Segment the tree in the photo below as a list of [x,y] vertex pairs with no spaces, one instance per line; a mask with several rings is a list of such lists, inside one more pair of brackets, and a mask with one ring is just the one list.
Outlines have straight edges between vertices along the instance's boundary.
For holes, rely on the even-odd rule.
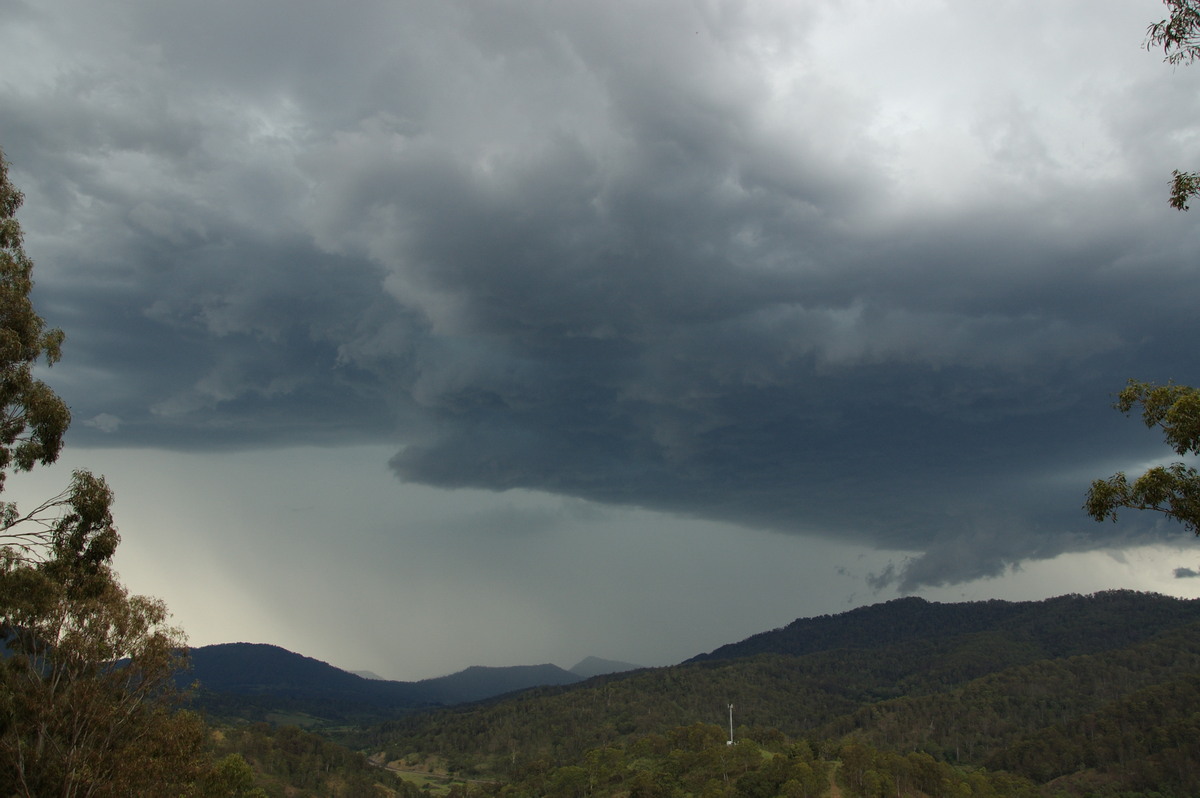
[[1151,25],[1147,31],[1146,48],[1150,49],[1162,47],[1164,53],[1164,60],[1173,65],[1190,64],[1200,57],[1200,4],[1195,0],[1163,0],[1170,10],[1169,17]]
[[179,667],[183,641],[179,632],[165,625],[167,611],[162,601],[128,594],[105,562],[97,564],[63,551],[38,564],[25,563],[8,548],[0,551],[0,605],[9,653],[0,667],[0,782],[19,795],[174,795],[195,776],[196,759],[204,742],[204,727],[196,718],[176,712],[174,676]]
[[[1163,0],[1170,10],[1169,17],[1149,26],[1145,44],[1148,50],[1162,48],[1165,62],[1174,65],[1188,65],[1200,58],[1200,0]],[[1192,198],[1200,195],[1200,173],[1174,170],[1169,204],[1179,210],[1186,211]]]
[[[33,263],[24,251],[22,231],[15,217],[24,197],[9,181],[7,164],[0,150],[0,492],[4,487],[8,471],[28,471],[38,464],[46,465],[57,461],[71,416],[66,404],[48,385],[33,376],[33,367],[43,359],[48,366],[58,361],[64,336],[60,329],[47,330],[43,319],[35,312],[30,297]],[[0,502],[0,539],[14,554],[31,561],[46,557],[58,542],[81,547],[78,553],[96,562],[109,560],[119,540],[107,514],[111,497],[102,481],[80,471],[66,490],[23,514],[14,502]],[[71,542],[63,541],[64,523],[75,527],[77,537]]]
[[[1109,478],[1094,481],[1087,495],[1084,508],[1096,521],[1116,520],[1117,510],[1121,508],[1158,511],[1181,523],[1195,534],[1200,535],[1200,475],[1195,468],[1182,462],[1175,462],[1168,465],[1154,466],[1131,482],[1123,471]],[[1138,406],[1146,427],[1160,427],[1169,446],[1180,456],[1200,454],[1200,389],[1172,383],[1159,385],[1131,380],[1118,397],[1115,408],[1128,415]]]
[[254,786],[254,771],[242,756],[236,753],[231,753],[216,761],[195,785],[194,794],[197,798],[267,798],[266,792]]
[[[1152,467],[1131,483],[1122,471],[1105,480],[1094,480],[1083,507],[1096,521],[1115,520],[1119,508],[1155,510],[1179,522],[1200,536],[1200,476],[1194,468],[1181,461],[1169,465]],[[1141,406],[1143,419],[1148,427],[1161,427],[1167,442],[1179,456],[1200,454],[1200,391],[1191,387],[1169,383],[1163,386],[1130,380],[1114,406],[1127,415],[1137,406]],[[1200,57],[1200,0],[1163,0],[1170,10],[1168,17],[1148,27],[1145,45],[1149,49],[1161,48],[1166,62],[1173,65],[1190,65]],[[1174,170],[1169,205],[1185,212],[1192,198],[1200,196],[1200,173]]]
[[[35,312],[31,299],[33,263],[23,249],[23,235],[15,215],[25,197],[8,180],[8,164],[0,150],[0,492],[10,471],[31,471],[37,464],[47,465],[57,461],[70,420],[70,412],[64,401],[45,383],[34,376],[33,369],[41,360],[50,366],[59,360],[64,335],[60,329],[47,329],[44,320]],[[81,471],[66,490],[23,514],[14,502],[0,502],[0,542],[25,559],[36,560],[48,555],[65,530],[59,527],[69,515],[79,535],[71,545],[83,546],[79,553],[97,562],[110,559],[119,539],[107,515],[107,504],[112,498],[101,481]],[[94,522],[91,527],[78,521]]]
[[[167,609],[161,601],[128,594],[109,565],[120,539],[111,514],[113,495],[103,478],[77,470],[64,492],[23,513],[14,502],[0,502],[0,689],[0,794],[29,796],[178,795],[193,775],[206,731],[198,718],[176,712],[174,677],[184,652],[182,633],[166,625]],[[0,151],[0,492],[9,471],[27,471],[57,460],[71,416],[65,402],[33,372],[38,363],[58,361],[64,333],[47,327],[30,302],[33,263],[23,249],[21,227],[14,216],[24,197],[8,180],[8,165]]]

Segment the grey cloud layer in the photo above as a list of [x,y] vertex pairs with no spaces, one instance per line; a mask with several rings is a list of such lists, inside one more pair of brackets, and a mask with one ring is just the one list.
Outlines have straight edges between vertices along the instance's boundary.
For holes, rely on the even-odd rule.
[[[862,17],[863,58],[831,5],[782,3],[513,3],[219,3],[180,8],[160,3],[24,7],[6,37],[6,60],[28,59],[0,85],[0,141],[30,199],[25,220],[46,315],[71,335],[68,361],[55,376],[75,407],[79,440],[187,447],[361,440],[394,433],[401,449],[390,465],[404,479],[446,486],[527,487],[791,531],[843,536],[915,555],[877,580],[912,587],[996,574],[1024,559],[1162,535],[1140,525],[1088,527],[1077,510],[1085,483],[1062,478],[1152,456],[1155,441],[1122,425],[1105,403],[1127,377],[1193,379],[1195,327],[1195,225],[1166,211],[1162,177],[1199,154],[1186,143],[1198,110],[1191,82],[1136,50],[1142,22],[1118,3],[1069,3],[1089,24],[1064,34],[1037,7],[946,11],[903,45],[885,44],[888,24],[921,24],[886,6]],[[931,48],[984,25],[972,61],[930,61]],[[1023,59],[1000,70],[1018,40]]]

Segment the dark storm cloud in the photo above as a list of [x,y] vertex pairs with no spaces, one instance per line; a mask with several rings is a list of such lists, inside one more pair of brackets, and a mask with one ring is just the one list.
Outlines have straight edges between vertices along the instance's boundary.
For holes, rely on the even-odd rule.
[[[794,532],[835,536],[912,554],[874,581],[911,588],[999,574],[1027,559],[1162,538],[1161,531],[1132,524],[1089,526],[1077,509],[1089,478],[1156,455],[1154,440],[1125,426],[1106,404],[1127,377],[1193,379],[1195,320],[1194,228],[1166,212],[1161,177],[1197,153],[1180,144],[1198,109],[1182,81],[1136,48],[1139,31],[1102,40],[1113,65],[1084,69],[1052,47],[993,80],[948,74],[935,86],[904,86],[942,32],[928,30],[878,68],[879,86],[854,76],[862,64],[829,62],[828,38],[846,35],[822,5],[715,3],[362,3],[348,10],[320,3],[219,3],[187,8],[125,2],[107,19],[64,3],[21,17],[22,32],[63,57],[0,85],[0,140],[32,202],[26,216],[47,316],[73,336],[62,384],[89,441],[189,447],[362,439],[393,429],[401,448],[390,465],[402,479],[448,487],[529,488]],[[1025,24],[991,9],[998,59]],[[966,9],[948,14],[948,30],[975,22]],[[1130,19],[1116,5],[1096,16],[1124,26]]]

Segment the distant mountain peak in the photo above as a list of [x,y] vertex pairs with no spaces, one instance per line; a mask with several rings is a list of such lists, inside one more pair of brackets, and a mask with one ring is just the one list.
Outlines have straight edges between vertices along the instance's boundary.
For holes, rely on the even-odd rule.
[[535,687],[568,685],[584,678],[552,664],[496,667],[473,666],[454,674],[415,682],[402,682],[382,679],[370,671],[350,672],[271,644],[227,643],[190,649],[190,670],[178,677],[186,683],[197,680],[202,690],[210,693],[252,696],[259,705],[305,708],[315,715],[353,711],[384,711],[466,703]]
[[459,672],[438,678],[423,680],[417,684],[436,690],[444,703],[464,703],[537,686],[553,686],[570,684],[580,680],[579,676],[552,664],[514,666],[471,666]]
[[644,666],[619,661],[603,659],[595,656],[588,656],[568,670],[574,674],[585,679],[595,676],[622,672],[639,669]]

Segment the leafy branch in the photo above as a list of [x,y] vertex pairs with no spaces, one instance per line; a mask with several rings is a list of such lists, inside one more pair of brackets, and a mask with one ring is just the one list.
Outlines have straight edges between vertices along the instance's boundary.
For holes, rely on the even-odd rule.
[[[1163,49],[1164,61],[1174,66],[1193,64],[1200,56],[1200,2],[1196,0],[1163,0],[1170,10],[1169,17],[1147,27],[1146,50]],[[1169,203],[1176,210],[1187,211],[1191,199],[1200,195],[1200,173],[1174,170]]]

